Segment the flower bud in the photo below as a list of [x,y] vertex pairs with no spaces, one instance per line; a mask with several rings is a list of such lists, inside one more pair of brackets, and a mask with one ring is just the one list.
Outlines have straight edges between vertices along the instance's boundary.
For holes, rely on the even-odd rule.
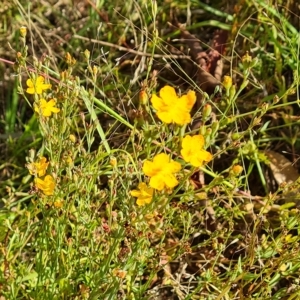
[[203,119],[204,121],[210,117],[212,110],[212,106],[210,104],[206,104],[203,109]]
[[98,73],[99,69],[98,67],[94,65],[93,68],[93,75],[96,77]]
[[252,61],[252,58],[249,54],[247,50],[246,54],[242,57],[242,62],[244,66],[244,67],[248,67]]
[[240,139],[241,137],[242,136],[238,133],[234,133],[231,135],[231,139],[234,141],[236,141]]
[[70,133],[69,138],[72,143],[75,143],[76,141],[76,136],[72,134],[71,135]]
[[74,173],[73,176],[73,180],[75,184],[77,184],[79,179],[77,175],[77,174]]
[[76,60],[73,58],[69,52],[67,52],[65,56],[66,62],[69,66],[72,66],[76,64]]
[[68,75],[67,71],[63,71],[60,73],[60,77],[62,81],[66,81],[66,80],[68,76]]
[[20,27],[19,31],[22,38],[25,38],[27,33],[27,28],[25,26],[21,26],[23,27]]
[[236,86],[234,85],[232,85],[229,90],[229,99],[233,99],[236,93]]
[[71,156],[67,156],[66,158],[66,162],[70,165],[74,164],[73,163],[73,158],[72,160]]
[[111,166],[116,167],[117,165],[117,159],[115,157],[111,157],[110,160],[110,162]]
[[235,165],[231,168],[230,173],[234,176],[238,176],[242,173],[243,169],[243,167],[239,165]]
[[218,130],[219,128],[219,121],[214,121],[211,126],[212,131],[212,135],[214,136]]
[[84,52],[85,58],[86,56],[87,61],[89,61],[90,57],[90,52],[87,48]]
[[206,126],[201,126],[199,131],[199,135],[200,134],[204,136],[206,135]]
[[232,78],[229,76],[224,76],[223,82],[222,83],[226,90],[229,90],[231,88],[232,84]]
[[145,90],[141,90],[139,94],[139,98],[140,104],[145,105],[148,103],[148,96]]
[[200,192],[195,194],[198,199],[201,200],[207,200],[208,198],[208,196],[206,192]]
[[157,7],[158,9],[157,5],[157,1],[155,0],[153,0],[152,3],[152,13],[155,20],[157,13]]
[[246,86],[247,88],[248,83],[249,85],[249,80],[247,79],[248,80],[244,80],[240,87],[240,91],[244,89]]
[[280,100],[281,99],[277,96],[279,95],[275,95],[273,99],[273,104],[277,104]]

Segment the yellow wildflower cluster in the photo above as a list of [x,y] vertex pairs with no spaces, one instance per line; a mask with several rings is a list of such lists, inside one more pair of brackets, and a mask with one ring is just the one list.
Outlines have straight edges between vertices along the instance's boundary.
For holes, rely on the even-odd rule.
[[[61,110],[59,108],[55,107],[56,103],[55,99],[51,99],[48,101],[43,98],[41,98],[36,100],[36,103],[34,103],[34,109],[38,114],[43,116],[46,117],[50,117],[53,113],[57,113]],[[44,83],[45,79],[43,76],[38,76],[37,78],[33,79],[29,78],[26,82],[26,83],[28,87],[26,91],[27,93],[31,94],[42,95],[45,90],[51,89],[51,84],[48,84]]]
[[30,174],[35,176],[34,183],[35,181],[35,186],[40,190],[46,195],[53,195],[55,187],[55,182],[52,176],[50,175],[46,175],[43,179],[39,177],[43,177],[46,173],[49,163],[45,157],[41,157],[35,162],[27,164],[27,168],[28,168]]
[[[181,164],[171,159],[170,156],[164,153],[160,153],[155,156],[152,161],[146,160],[143,165],[143,173],[150,178],[148,187],[146,183],[142,182],[138,185],[138,190],[132,190],[131,195],[137,198],[137,205],[140,206],[151,203],[154,194],[154,190],[161,191],[165,189],[172,189],[179,184],[176,175],[181,169]],[[169,86],[164,86],[159,93],[159,97],[156,95],[152,95],[151,102],[156,112],[158,118],[166,124],[175,123],[179,125],[183,125],[188,124],[191,120],[190,112],[196,100],[196,95],[194,91],[190,91],[185,95],[178,97],[174,89]],[[201,167],[203,164],[212,160],[212,154],[204,149],[205,141],[203,135],[197,135],[193,136],[187,135],[182,140],[181,149],[181,153],[183,160],[195,167]]]
[[[131,195],[137,198],[137,205],[141,206],[151,203],[154,194],[154,190],[161,191],[165,189],[174,189],[179,183],[175,175],[180,171],[182,167],[180,163],[173,160],[170,156],[165,153],[155,155],[152,161],[146,160],[143,165],[143,171],[145,175],[149,177],[149,188],[145,182],[140,183],[137,190],[132,190]],[[159,119],[166,124],[174,123],[182,126],[191,122],[191,117],[190,113],[196,101],[196,95],[194,91],[190,91],[186,94],[178,97],[173,87],[167,85],[161,89],[158,96],[153,94],[151,98],[151,102]],[[204,145],[204,137],[201,135],[192,136],[188,135],[182,139],[181,155],[185,161],[195,167],[201,167],[204,162],[209,162],[212,158],[212,154],[203,149]],[[51,88],[51,84],[46,84],[43,75],[32,79],[28,79],[26,83],[28,87],[26,92],[30,94],[41,95],[41,97],[37,97],[34,106],[35,112],[45,117],[50,117],[53,113],[57,113],[61,110],[56,107],[56,103],[55,99],[46,100],[43,95],[44,91]],[[49,162],[42,156],[38,161],[27,165],[29,172],[36,177],[34,181],[36,187],[46,195],[53,195],[55,185],[55,181],[51,175],[45,175]]]

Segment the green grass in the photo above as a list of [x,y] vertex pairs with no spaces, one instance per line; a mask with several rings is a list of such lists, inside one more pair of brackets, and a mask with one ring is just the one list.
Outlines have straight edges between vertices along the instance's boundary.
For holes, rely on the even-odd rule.
[[[297,3],[266,5],[264,1],[239,1],[234,5],[210,1],[205,5],[196,1],[81,1],[63,1],[53,5],[22,1],[5,2],[0,19],[0,51],[2,92],[0,96],[0,299],[164,299],[298,299],[300,294],[299,269],[299,180],[291,182],[283,164],[277,163],[278,173],[286,176],[281,182],[269,164],[272,159],[269,153],[282,154],[292,163],[296,175],[299,167],[299,16],[295,15]],[[234,85],[227,90],[224,86],[213,94],[203,94],[198,84],[197,62],[192,60],[190,47],[181,37],[175,22],[186,23],[186,29],[201,41],[200,45],[209,52],[218,31],[221,36],[226,34],[226,48],[222,56],[223,65],[218,80],[222,81],[225,75],[231,76]],[[150,183],[143,169],[143,163],[160,153],[167,153],[182,166],[177,175],[178,185],[172,189],[155,192],[151,203],[139,207],[131,193],[142,182]],[[184,95],[189,90],[196,90],[199,99],[192,112],[194,122],[184,127],[160,122],[149,99],[165,85],[174,86],[179,94]],[[213,154],[213,160],[198,169],[186,163],[180,155],[182,138],[186,135],[204,135],[206,150]],[[49,161],[47,175],[51,175],[56,185],[53,195],[45,195],[29,173],[28,166],[43,156]],[[27,93],[26,79],[42,74],[52,86],[41,95]],[[44,117],[33,111],[42,96],[48,100],[53,97],[60,112]],[[19,31],[21,26],[27,26],[27,36],[23,39]],[[237,172],[236,165],[242,166],[242,173]]]

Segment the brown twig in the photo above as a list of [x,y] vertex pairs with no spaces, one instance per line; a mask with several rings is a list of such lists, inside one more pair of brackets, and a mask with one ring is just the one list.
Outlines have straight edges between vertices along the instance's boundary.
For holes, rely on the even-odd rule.
[[175,55],[169,54],[171,55],[165,54],[155,54],[138,51],[128,48],[114,44],[107,42],[99,40],[94,39],[90,39],[76,34],[72,37],[76,38],[94,43],[100,44],[104,46],[108,46],[108,47],[117,49],[120,51],[122,51],[130,53],[141,56],[151,57],[158,58],[164,58],[169,59],[167,58],[178,59],[191,59],[191,57],[187,55]]
[[[27,69],[28,71],[37,73],[40,75],[44,76],[44,77],[57,83],[58,85],[60,82],[61,81],[45,73],[40,71],[38,73],[37,71],[37,70],[31,67],[26,67],[26,71]],[[15,62],[4,59],[0,57],[0,61],[5,62],[3,63],[14,65],[15,63]]]

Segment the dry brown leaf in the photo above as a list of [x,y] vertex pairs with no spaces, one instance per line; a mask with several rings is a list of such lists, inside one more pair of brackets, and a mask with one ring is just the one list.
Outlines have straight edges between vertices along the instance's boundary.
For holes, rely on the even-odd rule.
[[[264,153],[268,158],[270,163],[269,166],[278,185],[285,183],[289,185],[296,182],[300,176],[297,170],[293,166],[292,162],[282,155],[274,151],[269,150]],[[288,185],[283,192],[283,199],[287,202],[296,202],[299,206],[299,190],[295,187],[291,189]]]
[[279,185],[285,182],[286,184],[294,183],[299,177],[300,176],[297,170],[293,167],[292,162],[282,155],[274,151],[269,150],[265,152],[265,153],[268,158],[270,162],[270,168],[277,183]]

